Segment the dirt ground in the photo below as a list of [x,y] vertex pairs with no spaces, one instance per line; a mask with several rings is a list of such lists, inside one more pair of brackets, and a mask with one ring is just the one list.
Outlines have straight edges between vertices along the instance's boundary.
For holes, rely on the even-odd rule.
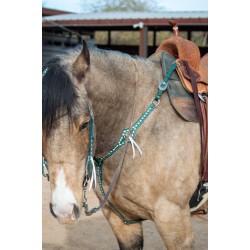
[[[42,220],[43,226],[42,233],[43,241],[42,250],[115,250],[119,249],[116,239],[108,223],[104,217],[101,211],[87,218],[84,213],[82,214],[79,221],[74,225],[62,225],[58,223],[54,217],[50,214],[49,207],[50,192],[49,183],[44,177],[43,180],[43,209]],[[195,234],[195,250],[208,250],[208,215],[197,215],[192,217],[193,226]],[[151,221],[143,221],[144,239],[144,250],[157,250],[166,249],[154,225]],[[97,205],[97,199],[91,191],[88,195],[89,205],[92,207]]]

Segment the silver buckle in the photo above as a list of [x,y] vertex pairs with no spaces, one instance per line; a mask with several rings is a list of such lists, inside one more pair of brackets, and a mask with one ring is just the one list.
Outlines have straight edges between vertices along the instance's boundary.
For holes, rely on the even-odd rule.
[[160,90],[165,91],[167,88],[169,84],[168,82],[163,81],[161,82],[160,82],[158,87]]

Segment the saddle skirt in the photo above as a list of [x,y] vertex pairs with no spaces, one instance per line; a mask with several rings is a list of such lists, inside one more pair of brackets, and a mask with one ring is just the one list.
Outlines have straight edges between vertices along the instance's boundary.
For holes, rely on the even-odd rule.
[[[168,95],[170,99],[170,101],[173,107],[181,117],[187,121],[194,122],[198,122],[198,120],[196,108],[193,96],[192,94],[186,91],[181,82],[179,76],[175,70],[171,75],[168,81],[169,85],[167,89]],[[148,59],[157,63],[161,64],[163,77],[165,76],[169,68],[171,67],[172,63],[176,61],[176,59],[168,53],[164,51],[158,51],[151,55]]]

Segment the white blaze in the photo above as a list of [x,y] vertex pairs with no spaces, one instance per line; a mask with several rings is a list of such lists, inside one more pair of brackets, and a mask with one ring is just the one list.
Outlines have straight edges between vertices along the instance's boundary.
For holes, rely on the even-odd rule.
[[56,181],[56,186],[54,190],[52,192],[52,202],[53,210],[56,215],[65,216],[72,213],[73,208],[73,204],[77,204],[76,200],[72,191],[67,185],[63,168],[61,168],[58,173]]

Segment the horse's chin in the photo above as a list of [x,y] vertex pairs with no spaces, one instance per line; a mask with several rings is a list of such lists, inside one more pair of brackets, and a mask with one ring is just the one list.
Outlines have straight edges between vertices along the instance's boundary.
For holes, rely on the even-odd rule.
[[70,225],[75,224],[78,219],[73,219],[69,217],[57,217],[57,221],[61,224],[66,224]]
[[71,214],[64,215],[60,214],[57,215],[57,216],[53,213],[52,213],[53,215],[57,220],[60,224],[71,224],[69,225],[75,224],[78,219],[79,219],[80,215],[80,211],[75,205],[74,208]]

